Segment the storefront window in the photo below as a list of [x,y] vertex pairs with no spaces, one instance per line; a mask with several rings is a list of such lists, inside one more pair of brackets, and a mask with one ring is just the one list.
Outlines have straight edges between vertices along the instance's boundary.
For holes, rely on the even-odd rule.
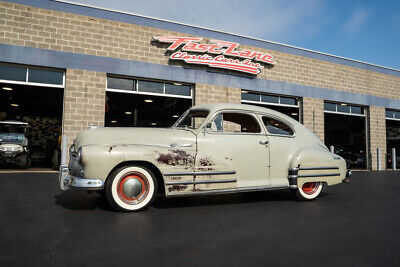
[[246,92],[242,92],[242,94],[241,99],[244,100],[251,101],[255,101],[259,102],[260,100],[260,94],[250,93]]
[[138,91],[143,92],[160,93],[161,95],[164,91],[164,83],[159,82],[147,81],[139,80],[138,83]]
[[3,80],[21,81],[25,82],[26,80],[26,75],[27,69],[26,67],[22,67],[5,65],[0,65],[0,79]]
[[132,91],[130,90],[135,90],[135,80],[130,79],[118,78],[112,77],[108,77],[107,80],[107,87],[110,88],[114,89],[127,90]]
[[327,111],[335,111],[336,113],[336,104],[332,103],[326,102],[324,104],[324,109]]
[[165,93],[168,94],[177,95],[190,96],[191,94],[191,87],[188,85],[177,84],[171,83],[165,83]]
[[62,85],[63,83],[63,71],[54,70],[40,69],[29,68],[28,78],[28,82],[37,83],[51,84]]

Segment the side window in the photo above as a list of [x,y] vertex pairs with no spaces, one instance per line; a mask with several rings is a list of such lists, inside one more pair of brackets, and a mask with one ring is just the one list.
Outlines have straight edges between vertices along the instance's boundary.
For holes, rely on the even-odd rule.
[[214,131],[229,133],[260,133],[261,129],[259,124],[254,117],[248,114],[241,113],[237,113],[231,112],[233,113],[225,112],[227,113],[222,113],[217,116],[211,123],[211,130]]
[[263,116],[262,119],[263,122],[267,129],[270,134],[275,134],[282,135],[291,136],[295,133],[294,132],[291,127],[284,123],[275,119]]

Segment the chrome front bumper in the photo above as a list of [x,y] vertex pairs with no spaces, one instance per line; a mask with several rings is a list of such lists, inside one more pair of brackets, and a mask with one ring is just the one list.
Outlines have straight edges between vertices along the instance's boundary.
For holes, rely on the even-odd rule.
[[102,180],[96,179],[88,179],[76,177],[69,174],[69,170],[67,166],[60,166],[59,175],[59,182],[60,188],[63,192],[71,188],[76,188],[86,190],[100,190],[104,189],[104,183]]

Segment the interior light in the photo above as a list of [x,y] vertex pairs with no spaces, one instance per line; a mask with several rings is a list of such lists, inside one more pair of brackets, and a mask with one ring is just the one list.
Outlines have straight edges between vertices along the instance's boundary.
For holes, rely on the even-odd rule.
[[174,118],[178,118],[180,116],[178,115],[173,115],[172,117]]
[[117,123],[117,121],[113,120],[112,119],[111,123]]
[[349,104],[345,103],[340,103],[341,106],[347,106]]
[[242,93],[250,93],[248,91],[242,90]]
[[12,103],[11,106],[16,107],[20,106],[18,105],[20,104]]
[[152,125],[153,126],[157,125],[158,124],[154,122],[150,124]]
[[298,115],[298,113],[291,113],[291,115],[296,116],[294,115]]
[[2,87],[3,90],[11,91],[14,90],[10,87]]
[[152,103],[154,101],[151,99],[145,99],[144,101],[148,103]]
[[131,111],[127,111],[126,110],[125,114],[129,115],[133,113]]
[[173,85],[180,86],[183,84],[181,83],[174,82]]

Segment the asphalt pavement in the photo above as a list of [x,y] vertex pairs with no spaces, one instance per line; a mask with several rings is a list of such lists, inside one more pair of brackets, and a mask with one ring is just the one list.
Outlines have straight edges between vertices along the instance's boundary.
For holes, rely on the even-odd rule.
[[326,188],[317,200],[309,202],[296,201],[287,190],[166,199],[158,198],[149,210],[136,213],[114,212],[102,197],[95,193],[89,194],[84,191],[59,192],[57,175],[53,173],[0,173],[0,266],[201,266],[394,266],[400,266],[400,172],[356,172],[351,182]]

